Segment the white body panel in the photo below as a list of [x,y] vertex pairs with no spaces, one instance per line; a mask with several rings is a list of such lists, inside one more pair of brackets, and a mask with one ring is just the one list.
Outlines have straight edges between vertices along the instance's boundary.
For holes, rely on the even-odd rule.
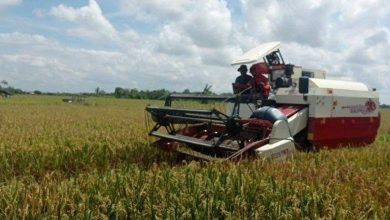
[[288,122],[290,130],[290,135],[294,136],[307,127],[309,113],[308,108],[305,108],[301,110],[294,115],[289,118],[288,117]]
[[293,136],[295,135],[305,128],[306,128],[308,119],[308,110],[309,109],[305,108],[300,111],[294,115],[290,117],[287,121],[280,120],[275,122],[271,131],[269,144],[263,146],[255,150],[256,154],[261,157],[264,158],[276,159],[279,158],[281,159],[286,157],[291,154],[295,151],[295,146]]
[[300,104],[309,105],[309,117],[319,118],[328,117],[378,117],[379,97],[378,92],[369,90],[367,86],[362,83],[357,82],[341,81],[334,80],[314,79],[309,79],[309,93],[305,95],[307,99],[304,99],[304,95],[299,93],[298,85],[288,88],[281,88],[276,92],[275,99],[277,103],[290,104]]
[[278,120],[274,124],[270,135],[270,139],[269,143],[255,150],[256,154],[261,157],[267,159],[282,159],[292,154],[295,150],[295,146],[293,142],[293,138],[290,135],[290,129],[287,121]]
[[270,140],[269,143],[272,144],[285,139],[291,138],[290,132],[290,128],[287,121],[285,121],[279,120],[274,123],[272,129],[270,136]]
[[277,89],[276,93],[274,97],[277,103],[286,104],[308,104],[306,100],[305,102],[303,95],[299,93],[298,85],[296,81],[296,84],[291,87],[287,88],[281,88]]
[[263,146],[262,147],[255,150],[257,155],[258,156],[265,159],[284,159],[290,155],[295,151],[295,147],[294,143],[290,140],[281,140],[272,144],[268,144]]
[[316,88],[335,89],[342,89],[352,91],[369,91],[368,87],[364,84],[359,82],[341,81],[337,80],[329,80],[321,79],[311,78],[309,83],[309,87],[312,88]]
[[[332,114],[333,117],[346,117],[350,116],[355,117],[377,117],[379,113],[379,94],[376,92],[369,92],[365,93],[359,92],[354,91],[352,95],[350,92],[340,91],[334,91],[334,103],[335,101],[334,108]],[[375,110],[369,110],[366,105],[369,100],[375,103]],[[351,96],[353,95],[357,97],[352,100],[348,97]]]
[[267,43],[259,45],[251,50],[247,52],[242,55],[237,59],[231,62],[231,66],[232,65],[248,64],[258,61],[267,55],[279,49],[281,44],[279,43],[281,42],[270,42],[268,43]]

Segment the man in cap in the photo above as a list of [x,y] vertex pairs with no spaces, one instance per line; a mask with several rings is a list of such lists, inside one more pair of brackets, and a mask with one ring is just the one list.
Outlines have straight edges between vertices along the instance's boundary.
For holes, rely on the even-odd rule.
[[[238,71],[242,74],[236,78],[235,83],[233,83],[233,89],[235,94],[240,92],[250,87],[249,81],[250,82],[252,78],[252,77],[247,74],[247,72],[248,70],[246,65],[242,65],[236,70]],[[249,89],[243,94],[247,94],[250,92]]]

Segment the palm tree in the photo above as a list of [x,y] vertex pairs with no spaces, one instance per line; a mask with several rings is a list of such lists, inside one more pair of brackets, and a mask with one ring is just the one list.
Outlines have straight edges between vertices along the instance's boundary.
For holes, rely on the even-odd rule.
[[211,89],[212,85],[210,85],[206,84],[202,92],[203,95],[211,95],[212,93]]
[[8,86],[8,82],[6,80],[2,80],[0,83],[4,85],[4,86]]

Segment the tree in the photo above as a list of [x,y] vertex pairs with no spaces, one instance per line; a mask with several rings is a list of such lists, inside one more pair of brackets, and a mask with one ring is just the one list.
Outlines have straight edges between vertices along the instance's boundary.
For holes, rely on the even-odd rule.
[[117,98],[124,98],[126,94],[126,93],[125,89],[124,89],[120,87],[116,87],[114,92],[114,96]]
[[210,85],[206,84],[202,92],[203,95],[212,95],[213,93],[211,91],[212,85]]
[[134,88],[130,90],[126,90],[127,92],[127,97],[130,98],[135,99],[139,99],[140,97],[139,91],[136,89]]
[[99,95],[100,91],[100,88],[98,86],[95,90],[95,94],[98,95]]
[[[2,80],[1,82],[0,80],[0,89],[4,87],[4,88],[8,86],[8,82],[6,80]],[[1,86],[2,85],[4,86]]]
[[8,86],[8,82],[6,80],[2,80],[0,83],[4,85],[5,87]]
[[[212,95],[213,93],[212,94],[211,89],[212,85],[210,85],[206,84],[201,94],[204,95]],[[206,104],[209,102],[206,100],[202,100],[201,103]]]

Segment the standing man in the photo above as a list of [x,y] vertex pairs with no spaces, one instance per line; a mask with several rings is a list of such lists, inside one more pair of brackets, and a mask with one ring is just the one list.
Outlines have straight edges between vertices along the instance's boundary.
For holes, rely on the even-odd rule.
[[[247,74],[247,72],[248,70],[246,65],[242,65],[236,70],[239,71],[241,75],[236,78],[235,83],[233,83],[233,89],[235,94],[236,94],[250,87],[250,85],[249,83],[252,79],[252,77]],[[249,90],[243,93],[244,94],[249,94],[250,92]]]

